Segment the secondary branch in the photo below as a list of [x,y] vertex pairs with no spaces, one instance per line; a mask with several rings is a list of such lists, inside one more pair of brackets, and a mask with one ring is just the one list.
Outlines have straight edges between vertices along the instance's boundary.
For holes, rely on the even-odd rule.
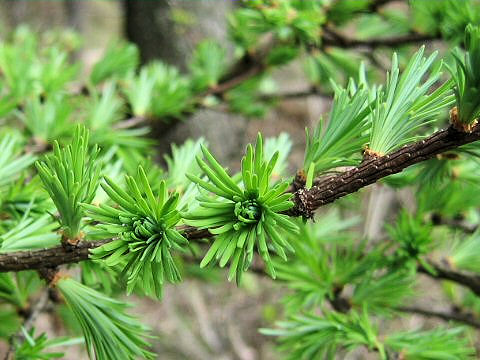
[[433,273],[421,265],[417,266],[417,271],[426,275],[434,279],[441,280],[446,280],[451,281],[466,287],[470,289],[474,293],[478,296],[480,296],[480,276],[474,274],[466,273],[456,270],[445,267],[434,263],[430,263],[431,267],[435,270]]
[[[332,202],[339,198],[355,192],[389,175],[400,172],[407,167],[429,159],[441,153],[480,139],[480,125],[477,125],[473,132],[469,134],[457,131],[451,127],[441,130],[422,140],[405,146],[390,154],[366,161],[357,167],[322,180],[316,181],[316,185],[309,189],[301,188],[294,193],[293,199],[295,206],[287,212],[291,216],[302,216],[311,218],[316,209]],[[17,271],[32,269],[50,268],[64,264],[76,263],[88,259],[90,249],[100,246],[112,240],[108,239],[102,241],[81,243],[77,248],[67,249],[60,246],[47,249],[15,252],[0,254],[0,272]],[[457,282],[472,289],[475,293],[480,295],[480,278],[476,279],[446,270],[442,271],[439,267],[437,272],[439,277]],[[212,237],[208,230],[202,230],[192,227],[184,226],[179,228],[188,240],[197,240]]]
[[417,307],[402,306],[395,309],[396,310],[407,313],[417,314],[425,317],[436,318],[446,321],[453,321],[466,324],[476,328],[480,330],[480,321],[476,319],[470,314],[458,313],[452,312],[448,312],[434,311]]
[[362,47],[371,49],[379,47],[395,47],[418,43],[423,43],[439,39],[439,36],[434,34],[422,34],[414,32],[408,34],[391,37],[366,39],[358,39],[350,38],[329,28],[325,27],[324,30],[326,36],[324,36],[322,44],[330,46],[334,46],[342,48],[360,48]]
[[315,186],[310,189],[301,188],[294,193],[295,206],[289,211],[289,215],[311,217],[316,209],[332,202],[343,196],[353,193],[364,187],[374,183],[384,177],[397,173],[410,166],[432,158],[441,153],[475,141],[480,140],[480,126],[476,126],[472,133],[459,132],[450,126],[446,129],[440,130],[425,139],[405,146],[389,154],[364,161],[359,166],[352,169],[316,182]]

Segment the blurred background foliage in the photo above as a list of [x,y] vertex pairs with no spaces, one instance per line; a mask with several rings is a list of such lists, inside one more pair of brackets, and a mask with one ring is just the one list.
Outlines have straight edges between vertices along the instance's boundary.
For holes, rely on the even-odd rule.
[[[315,173],[325,174],[335,168],[359,163],[361,156],[352,144],[365,144],[364,122],[356,116],[358,137],[354,139],[346,128],[330,146],[305,142],[304,127],[316,127],[316,135],[336,131],[345,113],[320,118],[330,109],[334,93],[337,108],[352,110],[346,96],[353,93],[365,103],[373,94],[356,89],[363,84],[383,83],[387,70],[404,70],[422,43],[426,57],[438,50],[437,58],[454,67],[450,49],[462,45],[466,24],[480,24],[480,2],[475,0],[354,0],[150,1],[2,1],[0,5],[0,122],[0,217],[0,248],[2,252],[46,247],[60,242],[53,204],[29,170],[34,161],[53,149],[55,140],[64,145],[72,140],[76,123],[84,123],[90,131],[90,144],[99,144],[102,172],[120,184],[126,172],[138,181],[137,166],[141,164],[151,185],[163,180],[181,195],[177,208],[184,209],[199,191],[181,174],[200,172],[195,159],[202,143],[231,168],[238,171],[241,150],[260,129],[266,136],[265,151],[269,157],[277,150],[281,152],[272,176],[288,177],[313,165]],[[141,297],[145,289],[135,289],[133,310],[155,333],[154,350],[165,359],[275,359],[284,355],[296,360],[322,346],[321,356],[356,359],[398,355],[408,359],[472,358],[479,341],[480,303],[477,294],[453,282],[432,281],[432,261],[478,276],[480,255],[478,228],[479,221],[478,144],[471,144],[410,168],[320,211],[315,223],[298,223],[301,235],[287,238],[297,254],[287,264],[275,259],[279,281],[273,282],[257,274],[245,274],[240,288],[225,282],[222,270],[211,268],[203,269],[180,257],[174,258],[184,283],[165,287],[162,303]],[[25,331],[19,358],[32,359],[49,347],[72,345],[64,358],[79,359],[86,356],[77,340],[47,340],[41,332],[53,336],[81,334],[70,310],[60,304],[45,310],[36,323],[36,330]],[[35,272],[0,274],[0,334],[5,340],[19,329],[20,318],[38,294],[41,283]],[[120,295],[125,284],[118,280],[120,270],[96,260],[82,263],[76,273],[81,282],[105,294]],[[447,107],[454,100],[451,93],[439,113],[420,119],[424,127],[414,130],[408,140],[447,125]],[[449,75],[434,62],[432,85]],[[380,153],[391,149],[386,140],[371,140]],[[92,202],[107,202],[108,195],[100,189]],[[193,255],[200,256],[204,250],[202,244],[191,244]],[[274,338],[257,333],[259,327],[263,334],[279,336],[280,347],[276,347]],[[420,82],[425,72],[419,70],[411,76]]]

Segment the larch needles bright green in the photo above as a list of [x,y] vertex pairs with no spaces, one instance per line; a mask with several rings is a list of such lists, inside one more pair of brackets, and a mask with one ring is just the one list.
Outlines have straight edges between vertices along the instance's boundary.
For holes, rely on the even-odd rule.
[[60,278],[56,286],[63,295],[68,306],[72,311],[83,332],[89,357],[93,359],[93,353],[98,360],[129,360],[138,358],[147,359],[152,359],[154,354],[145,349],[150,345],[144,338],[148,336],[148,329],[131,316],[125,312],[128,304],[108,297],[70,278]]
[[96,192],[100,175],[100,162],[96,161],[98,156],[99,150],[96,145],[90,153],[88,146],[89,140],[89,131],[82,125],[78,125],[71,144],[61,149],[57,141],[55,141],[53,154],[46,157],[44,161],[36,163],[37,170],[45,188],[52,199],[60,215],[59,219],[62,229],[64,238],[70,241],[81,237],[80,233],[82,224],[83,210],[79,204],[83,202],[88,203],[92,201]]
[[198,197],[200,206],[192,212],[183,216],[188,224],[207,230],[216,235],[215,239],[199,266],[203,267],[212,262],[218,262],[222,268],[230,261],[230,269],[228,277],[230,281],[235,277],[238,284],[243,272],[247,271],[252,263],[255,245],[265,263],[267,271],[271,277],[275,278],[275,272],[270,255],[271,250],[286,260],[285,250],[293,252],[293,248],[284,238],[282,231],[297,232],[299,227],[283,213],[294,205],[290,200],[291,194],[285,192],[289,186],[289,182],[281,181],[273,186],[269,184],[271,175],[278,157],[277,151],[268,162],[264,160],[263,151],[263,140],[259,133],[254,151],[251,144],[247,145],[246,154],[242,159],[241,184],[237,183],[226,171],[203,145],[202,151],[206,161],[197,157],[197,162],[207,177],[209,182],[193,175],[186,175],[194,182],[213,196],[204,193]]
[[474,125],[480,115],[480,27],[469,24],[466,28],[464,41],[466,50],[467,50],[463,59],[455,52],[453,53],[456,63],[456,72],[450,70],[456,83],[454,88],[457,105],[458,115],[458,122],[465,124],[464,127],[469,130],[468,125]]
[[127,277],[127,292],[131,293],[137,284],[148,295],[161,297],[163,284],[165,278],[172,283],[180,282],[181,278],[171,253],[173,249],[182,250],[188,242],[174,227],[180,219],[180,214],[176,209],[178,201],[178,194],[169,195],[164,180],[160,184],[158,193],[155,197],[143,168],[138,167],[138,183],[132,176],[126,176],[127,192],[107,177],[101,186],[118,207],[114,207],[104,204],[97,206],[84,204],[92,218],[103,223],[101,232],[103,236],[118,236],[118,238],[102,246],[91,251],[93,259],[105,259],[107,265],[112,266],[121,265]]

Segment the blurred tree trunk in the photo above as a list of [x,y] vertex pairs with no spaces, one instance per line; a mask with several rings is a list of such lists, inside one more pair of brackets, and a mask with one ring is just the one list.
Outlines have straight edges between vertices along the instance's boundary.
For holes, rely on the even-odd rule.
[[125,32],[128,39],[138,45],[144,61],[159,59],[184,69],[187,62],[187,59],[198,42],[205,38],[213,38],[225,44],[227,29],[226,14],[233,8],[232,2],[224,0],[194,0],[190,1],[180,0],[158,0],[152,1],[124,0],[125,22]]
[[[225,45],[227,41],[227,15],[234,5],[234,2],[225,0],[158,0],[154,1],[124,0],[125,22],[125,29],[127,38],[138,45],[144,62],[154,59],[158,59],[185,70],[193,50],[198,42],[206,38],[214,39]],[[190,121],[182,122],[176,121],[168,123],[158,122],[153,122],[153,135],[158,141],[160,154],[170,151],[171,142],[180,143],[189,137],[196,138],[203,136],[208,141],[213,151],[222,159],[228,161],[237,156],[243,145],[247,123],[243,117],[230,115],[209,110],[203,110],[196,113]],[[228,142],[222,141],[226,138],[230,138]]]
[[85,24],[86,2],[79,0],[68,0],[64,2],[64,6],[67,19],[68,26],[80,33],[84,33]]
[[23,22],[27,11],[27,2],[21,1],[4,0],[2,3],[2,9],[5,14],[3,15],[5,16],[9,26],[13,28],[17,26]]
[[142,59],[145,62],[156,58],[161,59],[169,63],[184,67],[185,62],[178,45],[179,43],[176,37],[175,27],[170,14],[171,9],[168,0],[145,1],[131,0],[124,0],[125,18],[125,29],[127,38],[131,41],[137,44],[140,50]]

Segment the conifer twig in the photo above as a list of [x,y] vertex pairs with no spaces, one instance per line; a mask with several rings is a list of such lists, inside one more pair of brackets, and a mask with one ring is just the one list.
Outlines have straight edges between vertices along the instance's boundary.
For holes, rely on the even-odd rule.
[[[34,323],[39,315],[43,312],[46,307],[48,303],[49,297],[48,289],[46,289],[34,303],[24,321],[21,327],[27,331],[28,331],[32,328]],[[21,328],[17,333],[11,336],[9,348],[4,359],[7,360],[15,360],[15,342],[18,341],[19,342],[24,340],[24,336]]]
[[429,265],[433,268],[434,272],[433,273],[422,265],[417,266],[417,271],[426,275],[434,279],[441,280],[446,280],[451,281],[468,288],[474,293],[478,296],[480,296],[480,276],[475,274],[465,273],[464,272],[448,268],[432,262],[429,262]]
[[[441,153],[475,141],[480,140],[480,125],[476,125],[472,133],[462,133],[450,127],[436,132],[427,138],[405,146],[387,155],[365,161],[359,166],[315,182],[314,186],[309,189],[301,188],[294,193],[294,207],[288,211],[288,215],[295,216],[313,217],[313,212],[320,207],[330,203],[342,197],[355,192],[389,175],[400,172],[407,167],[429,159]],[[61,246],[47,249],[28,251],[22,251],[0,254],[0,272],[15,271],[53,267],[65,264],[74,263],[88,259],[90,249],[98,247],[112,240],[111,238],[96,242],[84,242],[72,249],[65,249]],[[454,281],[472,289],[475,293],[480,295],[480,277],[477,278],[439,267],[437,277]],[[185,226],[178,229],[190,240],[198,240],[214,236],[206,230],[200,230],[194,227]],[[428,272],[420,267],[419,272]]]
[[264,101],[277,100],[285,100],[303,98],[311,96],[316,96],[321,98],[330,99],[331,101],[332,95],[323,92],[317,87],[313,86],[306,89],[297,91],[288,92],[280,93],[264,94],[259,96],[260,99]]
[[135,116],[119,122],[113,125],[113,128],[118,130],[131,128],[136,126],[147,122],[148,120],[146,117],[142,116]]
[[478,228],[478,225],[469,223],[463,218],[452,218],[454,219],[444,217],[440,214],[434,213],[431,218],[433,225],[444,225],[454,229],[459,230],[467,234],[471,234],[475,233]]
[[326,27],[323,29],[327,35],[323,40],[323,45],[334,46],[344,48],[357,48],[362,47],[371,49],[379,47],[393,47],[417,43],[423,43],[441,38],[439,35],[431,34],[422,34],[414,32],[409,34],[383,38],[361,39],[357,39],[349,38],[341,34],[330,28]]
[[294,200],[295,206],[289,210],[289,215],[298,216],[312,217],[315,210],[342,197],[355,192],[364,187],[374,183],[384,177],[397,173],[410,166],[432,158],[436,155],[463,145],[480,140],[480,126],[476,126],[471,133],[460,132],[451,127],[441,130],[424,139],[407,145],[389,154],[364,161],[359,166],[317,182],[314,186],[309,189],[301,188],[294,193]]
[[438,318],[445,321],[453,321],[463,323],[479,329],[480,329],[480,321],[476,319],[470,314],[465,314],[461,313],[434,311],[413,306],[403,306],[396,309],[397,310],[403,312],[421,315],[422,316],[434,318]]

